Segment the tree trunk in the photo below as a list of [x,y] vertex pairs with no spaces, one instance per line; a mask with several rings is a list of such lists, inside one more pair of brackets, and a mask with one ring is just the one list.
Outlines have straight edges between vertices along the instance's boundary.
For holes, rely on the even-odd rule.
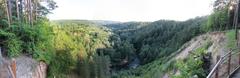
[[32,16],[34,22],[35,21],[37,20],[37,6],[38,0],[33,0],[33,18]]
[[33,17],[32,10],[32,0],[29,0],[29,4],[30,16],[30,25],[33,26],[32,15]]
[[10,23],[12,23],[12,5],[11,0],[9,0],[7,1],[8,5],[8,8],[10,20]]
[[20,21],[22,24],[23,20],[22,22],[23,16],[23,0],[19,0],[20,4],[19,5],[19,9]]
[[9,28],[11,24],[10,19],[8,6],[8,0],[5,0],[5,4],[6,10],[7,16],[6,14],[8,21],[8,22]]
[[28,6],[28,0],[24,0],[24,6],[25,12],[24,10],[25,20],[27,24],[29,20],[28,11],[29,13]]
[[16,0],[16,8],[17,16],[18,24],[20,21],[19,9],[18,0]]

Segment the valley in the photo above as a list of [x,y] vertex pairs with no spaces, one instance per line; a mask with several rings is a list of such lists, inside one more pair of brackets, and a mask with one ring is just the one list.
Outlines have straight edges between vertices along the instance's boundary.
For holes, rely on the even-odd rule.
[[[160,6],[161,1],[156,5],[154,2],[148,1],[143,6],[133,1],[133,3],[122,2],[116,3],[113,1],[106,1],[106,4],[100,4],[101,2],[94,1],[81,1],[76,5],[78,1],[74,1],[65,2],[49,0],[45,1],[31,0],[4,0],[0,2],[0,78],[214,78],[212,77],[226,78],[231,76],[238,77],[239,73],[239,49],[239,14],[239,0],[215,0],[211,6],[210,10],[207,15],[194,15],[195,11],[201,13],[203,9],[196,11],[197,4],[191,1],[183,2],[190,5],[182,6],[180,10],[177,3],[174,7],[169,5],[163,12],[162,7],[156,8],[156,6]],[[68,5],[67,9],[62,5],[58,7],[57,2]],[[176,14],[185,14],[178,16],[173,16]],[[192,8],[195,10],[183,10]],[[187,19],[188,20],[175,20],[178,19]],[[87,5],[80,5],[82,2]],[[119,18],[119,22],[114,20]],[[175,1],[169,1],[174,4]],[[133,7],[134,4],[139,7]],[[74,11],[68,11],[74,8]],[[160,19],[151,21],[156,18]],[[83,6],[85,7],[76,7],[78,6]],[[169,19],[174,17],[176,19]],[[50,19],[52,18],[59,18],[57,19]],[[95,5],[88,3],[94,3]],[[187,11],[187,13],[181,13]],[[148,5],[151,4],[155,6]],[[119,4],[124,4],[124,6]]]

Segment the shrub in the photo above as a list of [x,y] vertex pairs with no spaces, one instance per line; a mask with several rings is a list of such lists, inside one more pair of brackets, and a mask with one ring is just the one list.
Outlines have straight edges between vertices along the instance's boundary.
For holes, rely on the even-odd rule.
[[236,34],[234,30],[229,30],[229,32],[228,30],[226,34],[227,38],[227,48],[231,49],[229,48],[233,49],[236,48],[236,38],[235,40],[236,35],[235,37]]
[[206,51],[212,44],[212,42],[208,41],[202,46],[203,47],[198,48],[193,52],[194,54],[189,56],[189,57],[183,60],[178,60],[176,64],[176,66],[180,72],[180,74],[178,75],[174,75],[173,78],[191,78],[195,76],[197,76],[199,78],[205,78],[208,72],[204,67],[205,65],[204,66],[204,61],[203,59],[205,55],[206,57]]
[[17,38],[13,38],[8,40],[7,39],[6,47],[7,45],[8,52],[8,56],[11,57],[15,57],[21,54],[22,50],[22,46],[21,48],[22,44],[22,42]]
[[0,43],[1,47],[4,47],[2,48],[7,49],[7,55],[10,57],[15,57],[19,55],[22,51],[22,47],[20,46],[22,46],[22,42],[18,39],[14,33],[3,31],[5,30],[0,30]]

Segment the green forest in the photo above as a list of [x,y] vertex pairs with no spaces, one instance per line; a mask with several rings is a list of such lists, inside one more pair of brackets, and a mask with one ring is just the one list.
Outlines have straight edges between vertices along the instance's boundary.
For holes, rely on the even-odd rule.
[[[0,0],[0,46],[4,57],[13,58],[20,56],[27,56],[39,61],[43,61],[48,65],[47,76],[49,78],[157,78],[161,77],[166,73],[176,68],[180,68],[181,75],[172,75],[172,78],[191,78],[196,75],[200,78],[205,78],[209,72],[203,67],[204,63],[202,59],[195,59],[194,57],[190,57],[186,60],[171,60],[177,54],[179,49],[187,42],[193,38],[202,34],[215,31],[226,31],[234,29],[232,20],[234,11],[227,8],[232,5],[226,0],[226,2],[222,2],[222,0],[215,0],[213,7],[213,13],[207,16],[196,17],[185,21],[164,20],[160,20],[152,22],[124,22],[85,20],[49,20],[46,16],[58,7],[56,2],[51,0],[46,2],[47,6],[41,5],[41,3],[36,0]],[[196,50],[197,55],[202,56],[207,55],[203,52],[211,43],[209,42]],[[230,31],[230,35],[235,34]],[[223,7],[218,5],[223,5]]]

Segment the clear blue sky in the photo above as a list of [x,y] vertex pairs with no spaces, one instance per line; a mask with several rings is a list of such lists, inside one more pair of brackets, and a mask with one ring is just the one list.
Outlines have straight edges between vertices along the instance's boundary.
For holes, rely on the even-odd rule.
[[176,20],[181,21],[187,20],[187,19],[196,17],[197,16],[201,16],[210,14],[212,11],[212,4],[214,0],[53,0],[56,1],[59,8],[58,8],[52,12],[55,14],[50,14],[49,17],[51,20],[68,19],[76,19],[97,20],[109,20],[126,22],[127,21],[154,21],[162,19]]

